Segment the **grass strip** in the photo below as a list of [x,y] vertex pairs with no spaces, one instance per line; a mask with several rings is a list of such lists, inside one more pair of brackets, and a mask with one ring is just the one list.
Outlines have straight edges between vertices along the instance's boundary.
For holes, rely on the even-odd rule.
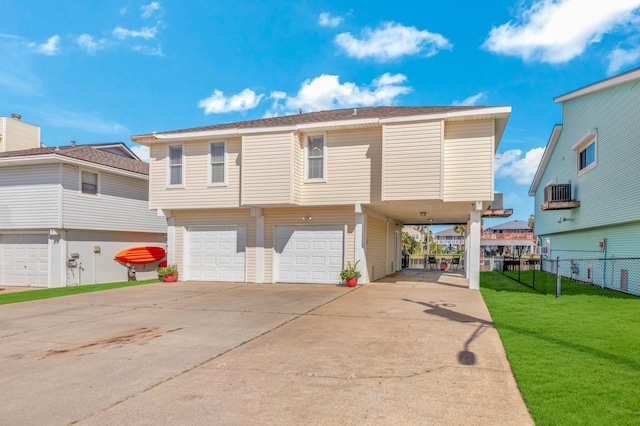
[[564,294],[560,299],[534,291],[496,272],[482,272],[481,277],[481,292],[499,333],[517,383],[536,425],[638,425],[640,417],[640,334],[640,298],[627,295],[593,294]]
[[0,293],[0,305],[14,303],[44,299],[77,294],[99,291],[118,288],[134,286],[160,282],[156,279],[151,280],[131,281],[111,283],[54,288],[30,290],[3,294]]

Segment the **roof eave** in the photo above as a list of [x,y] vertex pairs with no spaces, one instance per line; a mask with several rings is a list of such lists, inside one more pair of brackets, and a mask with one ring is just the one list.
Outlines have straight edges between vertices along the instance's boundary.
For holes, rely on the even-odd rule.
[[139,173],[88,161],[65,156],[53,153],[55,154],[48,154],[30,155],[10,157],[0,157],[0,165],[15,163],[15,165],[32,164],[45,164],[55,162],[60,162],[98,169],[121,175],[133,177],[140,179],[148,180],[149,178],[148,174]]
[[535,192],[536,192],[543,174],[549,161],[551,155],[556,145],[561,133],[562,129],[562,124],[558,124],[554,126],[554,127],[540,162],[528,193],[529,196],[535,196]]
[[640,68],[635,69],[603,80],[554,98],[554,102],[559,103],[599,91],[640,79]]

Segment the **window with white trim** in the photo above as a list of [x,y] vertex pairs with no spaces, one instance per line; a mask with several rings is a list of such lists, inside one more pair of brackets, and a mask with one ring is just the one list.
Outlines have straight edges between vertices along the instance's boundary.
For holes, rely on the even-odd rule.
[[311,182],[316,181],[324,182],[326,179],[326,136],[322,134],[320,135],[311,135],[307,136],[306,159],[306,180]]
[[209,181],[210,185],[225,185],[226,183],[227,156],[226,141],[220,142],[212,142],[210,145],[209,157],[210,169],[210,177]]
[[169,186],[183,186],[183,146],[181,145],[168,146],[168,176]]
[[587,171],[596,166],[597,162],[597,129],[592,129],[571,148],[576,152],[577,168],[577,174],[579,175]]
[[84,194],[94,195],[98,195],[98,174],[96,173],[85,171],[81,171],[81,192]]

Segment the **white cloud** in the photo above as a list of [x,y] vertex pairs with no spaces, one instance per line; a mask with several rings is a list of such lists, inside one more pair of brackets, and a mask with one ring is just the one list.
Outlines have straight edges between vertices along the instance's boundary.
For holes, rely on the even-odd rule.
[[453,105],[464,106],[473,106],[475,105],[487,95],[483,92],[480,92],[475,95],[469,97],[461,101],[455,101],[454,100]]
[[332,17],[330,13],[328,12],[324,12],[319,15],[318,24],[321,26],[334,28],[344,21],[344,18],[339,16]]
[[433,56],[443,49],[451,49],[452,45],[446,38],[439,34],[429,32],[425,30],[419,30],[415,27],[407,27],[394,22],[387,22],[375,29],[366,28],[362,31],[360,40],[347,32],[339,34],[335,37],[335,42],[349,56],[360,59],[371,58],[381,61],[391,60],[407,55],[414,55],[422,53],[428,57]]
[[627,65],[636,63],[640,57],[640,47],[628,50],[617,48],[608,55],[609,65],[607,71],[608,75],[614,74]]
[[60,51],[59,45],[60,39],[59,35],[54,35],[47,40],[47,42],[42,44],[30,43],[28,45],[33,51],[44,54],[50,56],[57,55]]
[[136,144],[131,147],[131,151],[136,155],[143,161],[148,163],[150,158],[150,151],[149,147],[141,145]]
[[[323,74],[313,79],[305,80],[295,96],[281,97],[280,92],[276,92],[280,98],[275,98],[276,102],[283,99],[284,106],[278,104],[277,109],[283,112],[297,112],[300,108],[305,112],[356,106],[388,105],[395,103],[395,99],[399,96],[410,92],[412,88],[400,84],[406,80],[406,76],[399,74],[392,74],[386,73],[372,81],[370,85],[360,87],[351,82],[340,83],[339,76]],[[273,110],[271,115],[278,115]]]
[[116,27],[112,32],[114,36],[118,38],[123,40],[130,37],[137,38],[142,38],[146,40],[152,39],[156,36],[157,32],[157,27],[144,27],[138,31],[125,29],[121,27]]
[[204,108],[205,114],[222,113],[237,111],[246,111],[254,108],[257,106],[264,95],[262,94],[257,95],[253,90],[247,88],[241,92],[231,96],[232,97],[225,97],[223,92],[217,89],[213,93],[211,96],[198,102],[198,107]]
[[144,5],[140,7],[140,8],[142,12],[141,16],[146,19],[152,16],[154,12],[159,10],[160,8],[160,3],[156,1],[154,1],[146,5]]
[[164,57],[165,55],[163,51],[162,50],[161,46],[153,47],[140,45],[136,45],[132,47],[132,50],[151,56],[157,56]]
[[530,150],[522,158],[522,151],[518,149],[510,150],[502,153],[500,157],[494,160],[495,170],[495,175],[499,177],[512,177],[516,183],[522,185],[528,185],[532,182],[544,152],[545,147],[538,147]]
[[97,51],[103,49],[107,41],[103,40],[95,41],[91,35],[87,34],[83,34],[76,38],[77,44],[83,49],[87,51],[88,53],[93,54]]
[[511,21],[491,30],[483,47],[493,52],[519,57],[526,61],[535,60],[551,63],[561,63],[566,62],[581,54],[589,44],[599,42],[604,34],[612,32],[617,28],[634,20],[634,12],[640,5],[640,0],[607,0],[604,6],[602,1],[566,0],[535,0],[516,22]]

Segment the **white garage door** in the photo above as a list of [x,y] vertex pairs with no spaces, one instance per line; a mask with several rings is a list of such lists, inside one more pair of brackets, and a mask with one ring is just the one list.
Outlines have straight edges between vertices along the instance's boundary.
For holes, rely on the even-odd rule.
[[340,283],[339,274],[343,267],[344,239],[344,226],[276,226],[276,281],[291,283]]
[[206,228],[190,228],[187,232],[187,258],[185,274],[187,280],[212,281],[222,281],[245,282],[246,227],[208,227]]
[[1,258],[0,271],[0,285],[15,286],[33,286],[48,287],[48,235],[2,235],[0,238],[0,254]]

